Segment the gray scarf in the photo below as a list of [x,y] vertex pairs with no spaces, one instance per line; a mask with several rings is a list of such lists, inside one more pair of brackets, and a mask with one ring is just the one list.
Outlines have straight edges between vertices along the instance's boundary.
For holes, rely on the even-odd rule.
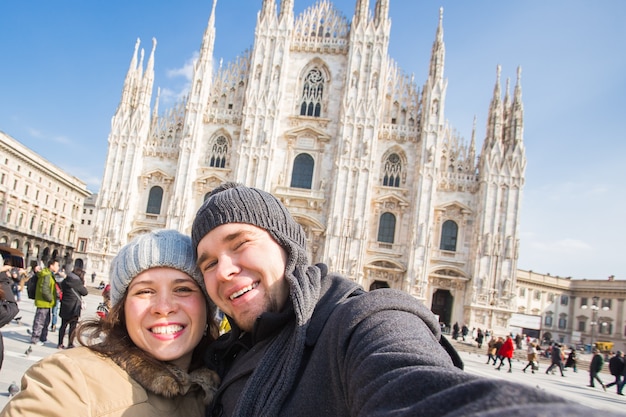
[[294,245],[291,249],[286,269],[285,278],[289,281],[291,299],[293,304],[296,320],[285,326],[271,343],[262,359],[247,382],[244,390],[240,396],[234,415],[239,416],[277,416],[284,401],[292,389],[303,356],[308,326],[312,315],[320,295],[321,283],[321,276],[320,269],[314,266],[307,267],[306,254]]

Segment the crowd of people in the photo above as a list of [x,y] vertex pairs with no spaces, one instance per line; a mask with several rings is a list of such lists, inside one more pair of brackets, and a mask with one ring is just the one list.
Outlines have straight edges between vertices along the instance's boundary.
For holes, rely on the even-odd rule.
[[[173,230],[159,230],[140,235],[123,247],[111,262],[107,314],[82,320],[74,331],[79,347],[61,350],[37,362],[24,374],[20,390],[0,413],[0,417],[31,415],[64,416],[289,416],[426,415],[432,416],[529,415],[593,416],[594,410],[526,385],[476,376],[463,371],[463,363],[450,341],[442,333],[436,316],[422,303],[403,291],[389,289],[366,291],[350,279],[329,271],[325,264],[309,264],[306,234],[279,199],[263,190],[226,182],[212,191],[194,216],[190,237]],[[38,274],[39,302],[31,342],[44,342],[55,296],[53,282],[58,263],[51,259]],[[507,363],[510,373],[516,342],[509,334],[488,358],[501,369]],[[219,336],[217,308],[231,328]],[[466,339],[470,329],[460,327],[456,334]],[[486,331],[480,341],[497,339]],[[84,287],[82,271],[73,271]],[[68,347],[73,343],[71,325]],[[603,411],[605,417],[618,415]]]

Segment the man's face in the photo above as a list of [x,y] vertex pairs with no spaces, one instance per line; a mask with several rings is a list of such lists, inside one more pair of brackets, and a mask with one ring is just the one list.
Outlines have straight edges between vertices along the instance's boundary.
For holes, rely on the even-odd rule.
[[57,273],[59,269],[59,262],[54,262],[54,263],[50,265],[49,269],[54,273]]
[[202,273],[209,296],[224,313],[233,318],[239,327],[245,331],[251,331],[257,318],[264,312],[278,312],[284,306],[289,294],[288,284],[284,277],[287,255],[285,250],[263,229],[252,225],[239,223],[228,223],[217,227],[204,236],[197,246],[198,265]]

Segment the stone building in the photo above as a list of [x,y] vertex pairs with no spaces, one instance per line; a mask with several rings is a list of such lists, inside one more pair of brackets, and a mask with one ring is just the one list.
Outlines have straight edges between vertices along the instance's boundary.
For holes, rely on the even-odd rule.
[[570,345],[589,345],[601,341],[613,343],[613,350],[626,351],[626,312],[624,302],[626,298],[626,282],[610,277],[606,280],[597,280],[575,279],[540,274],[530,271],[519,270],[517,281],[517,313],[538,318],[541,339],[553,340]]
[[51,258],[57,258],[62,265],[73,265],[77,233],[81,219],[84,199],[90,195],[84,182],[66,173],[10,136],[0,131],[0,244],[19,250],[23,253],[26,267],[36,260],[46,261]]
[[78,227],[76,244],[74,254],[75,258],[80,260],[86,273],[85,278],[86,282],[90,282],[91,276],[94,271],[91,265],[87,262],[88,258],[88,252],[93,234],[95,217],[95,203],[97,198],[97,194],[90,194],[84,201],[80,223]]
[[427,79],[420,86],[387,55],[390,38],[389,0],[357,0],[353,14],[348,19],[327,0],[320,0],[296,17],[293,0],[264,0],[258,15],[252,49],[214,71],[215,22],[219,14],[215,1],[204,33],[188,97],[171,108],[159,110],[159,93],[153,96],[156,39],[144,68],[144,52],[138,39],[123,86],[120,103],[112,119],[104,177],[96,203],[94,234],[88,252],[91,265],[103,275],[118,249],[136,235],[157,228],[174,228],[189,234],[194,215],[208,192],[224,181],[236,181],[266,190],[279,197],[306,231],[311,262],[326,262],[331,271],[342,273],[369,289],[388,287],[401,289],[424,301],[448,325],[456,321],[504,331],[514,308],[519,236],[519,216],[526,163],[523,140],[523,111],[520,69],[514,87],[502,86],[498,66],[488,115],[481,149],[477,150],[475,134],[467,141],[457,135],[445,116],[446,91],[443,11],[432,20],[434,38]]

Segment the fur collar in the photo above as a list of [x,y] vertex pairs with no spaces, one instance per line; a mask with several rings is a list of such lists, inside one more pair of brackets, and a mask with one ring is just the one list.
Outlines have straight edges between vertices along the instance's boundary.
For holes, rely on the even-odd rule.
[[134,347],[110,358],[136,381],[148,391],[169,398],[186,394],[191,391],[201,389],[204,394],[204,405],[210,404],[219,385],[220,379],[215,372],[205,368],[197,369],[189,373],[171,364],[148,359],[138,347]]

